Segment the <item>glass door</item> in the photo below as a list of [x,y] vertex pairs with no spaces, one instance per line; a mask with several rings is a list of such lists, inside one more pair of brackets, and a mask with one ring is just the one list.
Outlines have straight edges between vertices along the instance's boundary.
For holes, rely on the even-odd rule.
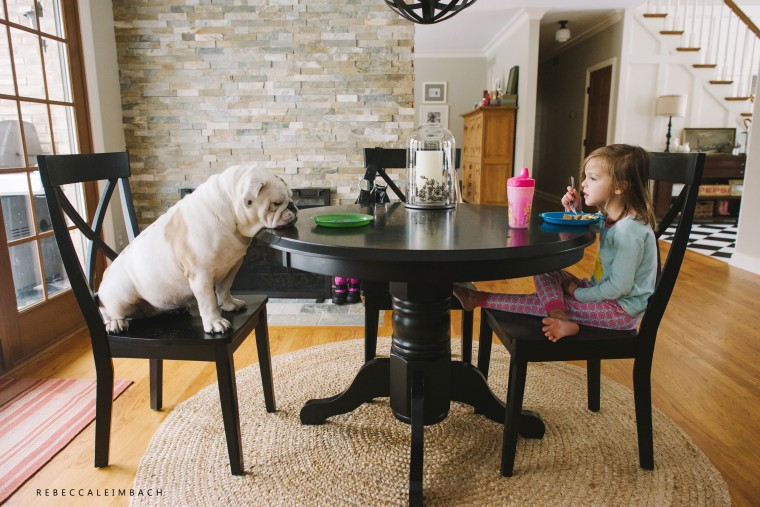
[[[46,346],[81,324],[81,316],[73,299],[54,238],[35,157],[41,154],[67,154],[91,150],[82,70],[76,63],[81,61],[76,2],[63,0],[1,0],[3,5],[0,14],[0,219],[0,299],[3,365],[5,369]],[[83,185],[72,185],[67,190],[70,201],[82,210],[86,209],[86,193]],[[83,238],[75,236],[75,243],[83,250]]]

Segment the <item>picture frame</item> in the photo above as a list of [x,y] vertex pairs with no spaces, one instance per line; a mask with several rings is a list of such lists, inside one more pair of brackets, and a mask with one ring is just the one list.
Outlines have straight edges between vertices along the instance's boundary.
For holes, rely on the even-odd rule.
[[505,92],[505,95],[516,95],[518,90],[519,72],[519,66],[513,66],[510,70]]
[[435,105],[431,106],[420,106],[420,124],[432,123],[436,123],[447,129],[448,129],[448,111],[449,109],[447,105]]
[[736,128],[684,128],[682,135],[682,144],[688,143],[691,151],[695,152],[731,154],[734,149],[736,137]]
[[444,104],[447,102],[447,82],[425,82],[423,85],[423,103]]

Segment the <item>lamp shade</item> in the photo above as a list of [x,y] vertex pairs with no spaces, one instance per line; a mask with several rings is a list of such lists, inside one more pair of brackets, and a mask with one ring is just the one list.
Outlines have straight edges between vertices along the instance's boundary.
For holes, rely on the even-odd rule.
[[656,115],[661,116],[669,116],[682,117],[686,115],[687,105],[687,95],[664,95],[658,97],[656,105]]
[[434,24],[449,18],[453,16],[462,10],[473,4],[477,0],[385,0],[386,4],[403,17],[413,22],[420,24]]
[[[24,167],[23,156],[23,150],[20,125],[17,120],[5,120],[0,122],[0,168],[19,167]],[[24,121],[22,124],[26,141],[28,166],[33,167],[37,165],[36,156],[44,153],[34,124]]]

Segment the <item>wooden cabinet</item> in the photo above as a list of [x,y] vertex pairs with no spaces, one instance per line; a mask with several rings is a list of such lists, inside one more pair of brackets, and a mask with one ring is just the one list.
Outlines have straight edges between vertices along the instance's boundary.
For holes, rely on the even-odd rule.
[[506,191],[507,179],[513,176],[513,167],[516,107],[507,107],[495,106],[477,109],[462,115],[464,119],[464,136],[462,157],[463,179],[462,185],[464,201],[470,203],[507,205]]
[[[707,155],[700,189],[700,194],[695,215],[695,222],[711,222],[736,223],[741,202],[741,196],[738,191],[744,179],[746,160],[746,155],[736,155],[713,154]],[[661,218],[668,208],[671,201],[680,190],[676,187],[675,192],[671,183],[658,182],[654,188],[654,204],[657,217]]]

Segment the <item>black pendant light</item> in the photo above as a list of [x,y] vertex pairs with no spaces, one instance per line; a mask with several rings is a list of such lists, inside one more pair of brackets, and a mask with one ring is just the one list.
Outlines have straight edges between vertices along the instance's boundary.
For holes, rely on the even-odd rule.
[[467,7],[475,3],[476,0],[385,0],[388,5],[396,12],[403,17],[413,22],[421,24],[433,24],[448,19]]

